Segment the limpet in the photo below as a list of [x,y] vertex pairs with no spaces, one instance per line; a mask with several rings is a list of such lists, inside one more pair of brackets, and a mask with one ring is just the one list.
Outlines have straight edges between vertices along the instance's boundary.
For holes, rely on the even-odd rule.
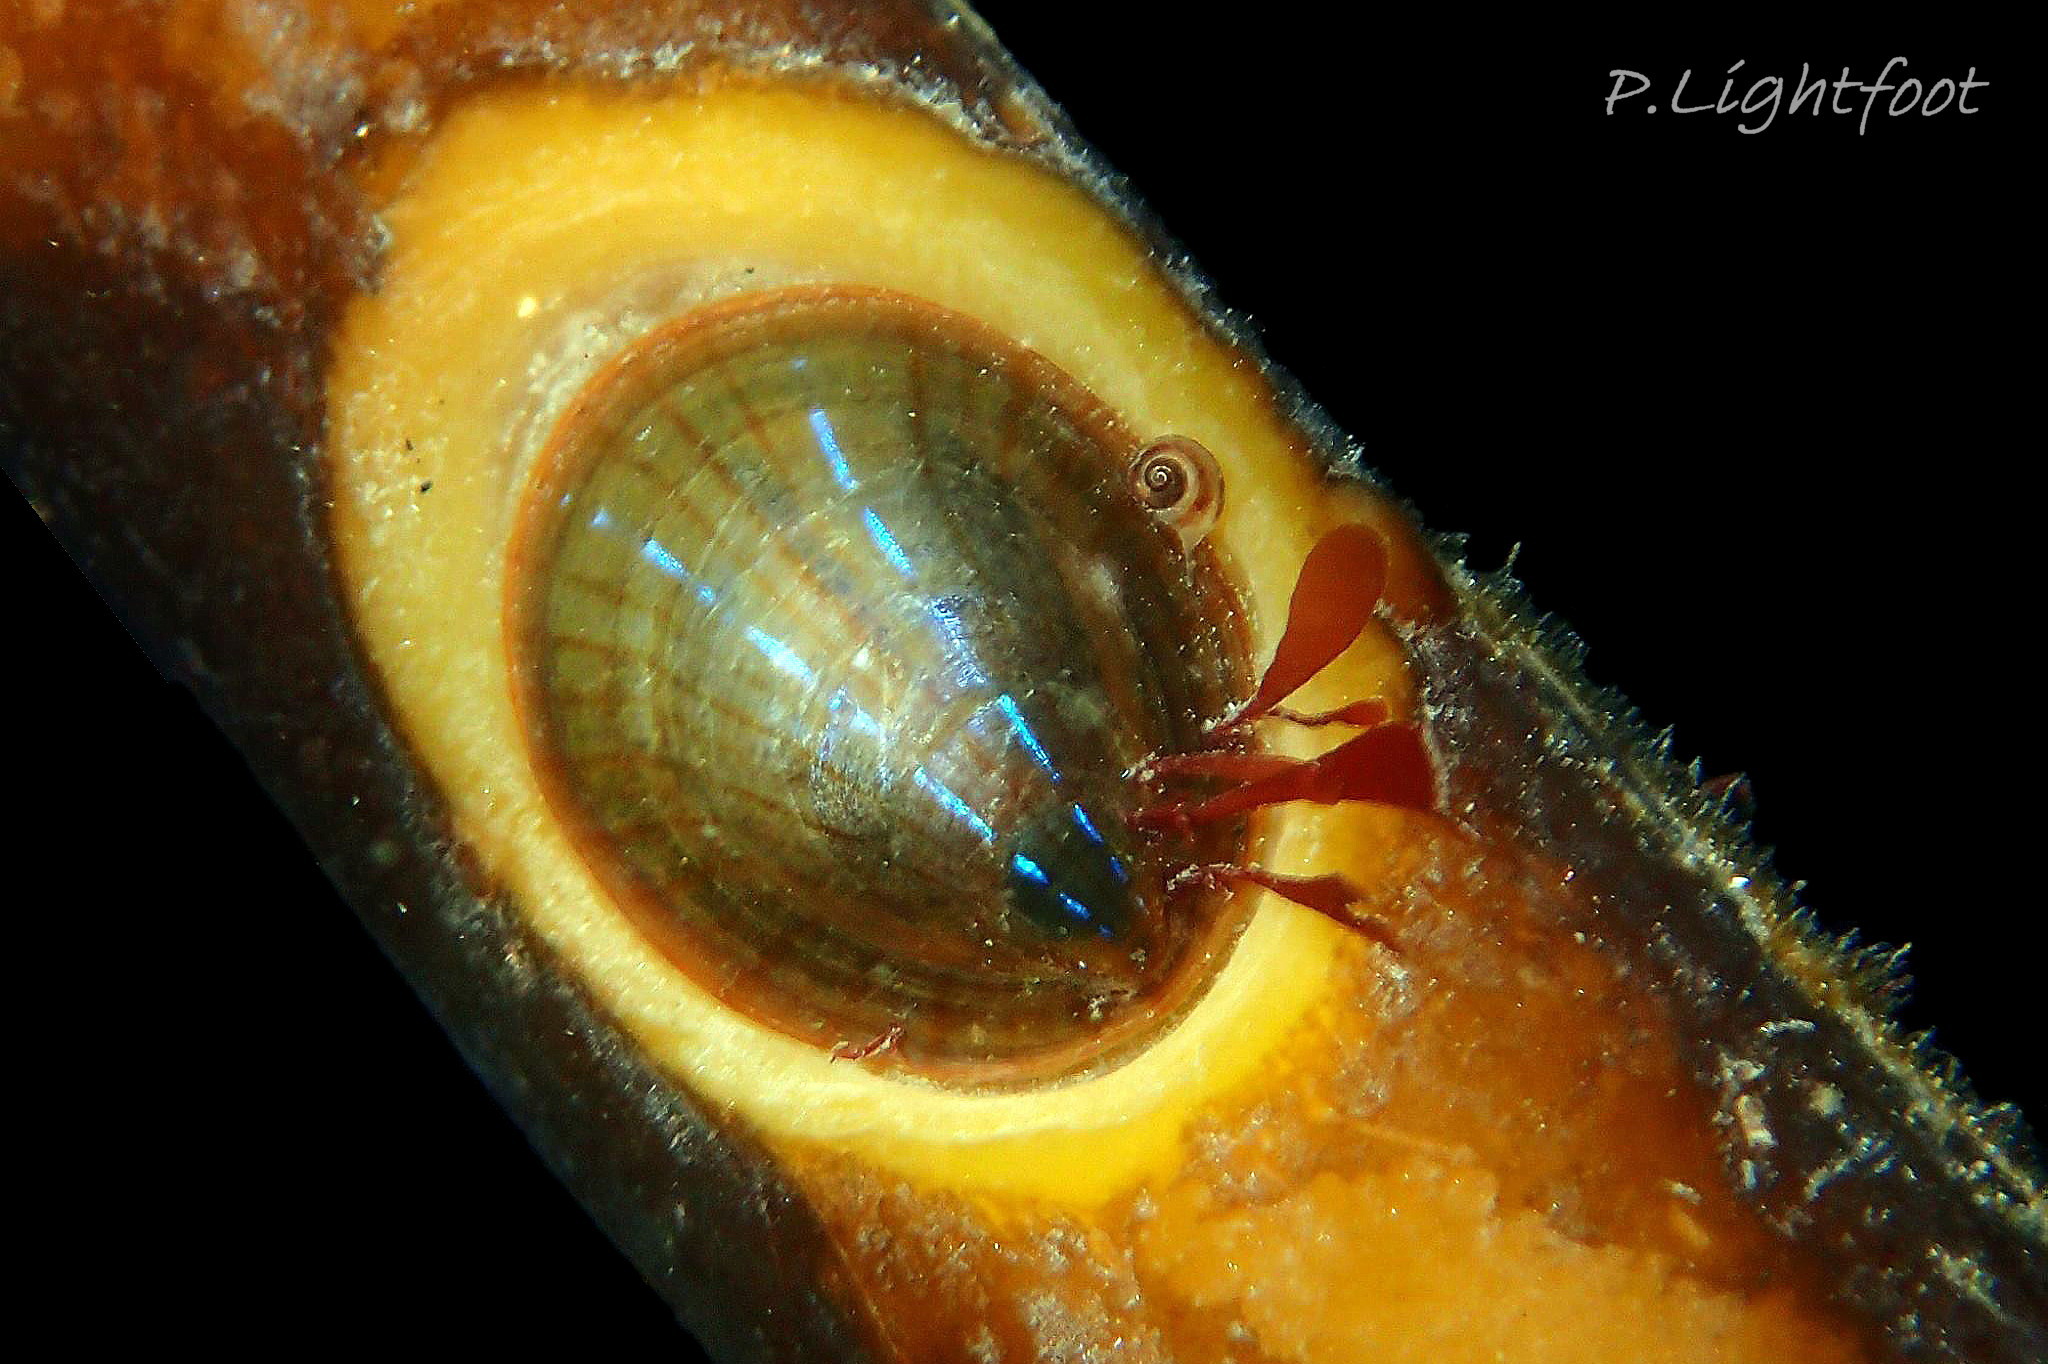
[[1233,857],[1242,823],[1190,840],[1137,839],[1129,824],[1140,794],[1128,774],[1152,754],[1190,746],[1243,672],[1231,598],[1207,555],[1195,553],[1123,482],[1135,443],[1103,405],[1047,362],[954,313],[883,291],[799,289],[744,294],[690,313],[634,343],[569,404],[528,491],[508,579],[507,619],[523,718],[550,801],[637,927],[723,1001],[802,1039],[980,1083],[1076,1065],[1116,1051],[1173,1017],[1221,945],[1203,946],[1230,919],[1217,897],[1165,894],[1170,867]]

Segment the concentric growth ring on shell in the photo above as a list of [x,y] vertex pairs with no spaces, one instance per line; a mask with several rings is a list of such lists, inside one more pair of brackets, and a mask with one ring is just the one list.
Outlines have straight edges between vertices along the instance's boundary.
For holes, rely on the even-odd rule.
[[1129,470],[1138,445],[1105,407],[1054,365],[971,320],[883,291],[811,288],[750,295],[700,310],[638,342],[595,380],[560,420],[524,506],[509,571],[508,627],[522,717],[542,784],[592,867],[642,933],[726,1004],[814,1044],[941,1079],[1004,1083],[1042,1079],[1115,1058],[1187,1005],[1228,945],[1218,901],[1164,893],[1172,867],[1231,858],[1242,831],[1225,828],[1167,843],[1140,841],[1128,824],[1139,797],[1127,775],[1150,754],[1187,747],[1244,681],[1230,598],[1211,565],[1132,495]]

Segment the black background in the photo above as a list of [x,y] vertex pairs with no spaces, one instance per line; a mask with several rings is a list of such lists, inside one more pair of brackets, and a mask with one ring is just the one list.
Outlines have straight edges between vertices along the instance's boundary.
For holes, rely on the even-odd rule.
[[[1909,1026],[1938,1028],[1984,1096],[2048,1115],[2039,1061],[2038,768],[2032,467],[2042,442],[2019,402],[2038,398],[2038,300],[2020,292],[2018,185],[2037,176],[2013,129],[2031,98],[2010,34],[1839,27],[1794,35],[1777,22],[1678,33],[1493,26],[1461,15],[1418,29],[1282,6],[1228,22],[1067,3],[983,7],[1018,57],[1200,262],[1220,292],[1435,529],[1469,533],[1471,563],[1497,568],[1515,544],[1528,593],[1591,643],[1591,676],[1619,688],[1711,771],[1752,775],[1760,835],[1829,926],[1915,944]],[[529,1153],[183,691],[161,682],[16,498],[5,531],[17,633],[5,684],[16,727],[15,884],[54,872],[42,892],[10,898],[19,976],[63,991],[18,1020],[27,1100],[15,1115],[64,1210],[42,1238],[59,1265],[116,1283],[147,1329],[172,1338],[247,1338],[263,1322],[299,1321],[339,1346],[439,1337],[479,1351],[572,1337],[679,1352],[669,1315]],[[1708,99],[1737,58],[1744,77],[1850,64],[1866,80],[1895,53],[1917,74],[1988,78],[1976,117],[1790,120],[1745,137],[1728,116],[1603,115],[1610,67],[1645,70],[1662,100],[1683,68]]]

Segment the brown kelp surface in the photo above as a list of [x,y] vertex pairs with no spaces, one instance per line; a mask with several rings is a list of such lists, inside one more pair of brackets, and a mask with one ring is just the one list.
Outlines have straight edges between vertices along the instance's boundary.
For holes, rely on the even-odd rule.
[[[1329,432],[1253,385],[1242,416],[1170,392],[1174,374],[1245,346],[1145,254],[1155,243],[970,18],[911,7],[175,6],[158,11],[41,2],[0,27],[0,341],[11,476],[168,667],[190,680],[316,844],[332,873],[581,1197],[714,1348],[733,1358],[1278,1358],[1638,1357],[1707,1358],[2032,1358],[2042,1343],[2039,1198],[2029,1167],[1885,1029],[1877,974],[1813,939],[1704,793],[1575,680],[1569,648],[1527,621],[1510,588],[1437,562],[1371,488],[1345,479]],[[1385,938],[1348,932],[1263,898],[1216,989],[1165,1024],[1194,1097],[1151,1092],[1142,1057],[1080,1083],[989,1095],[897,1077],[891,1035],[830,1037],[806,1059],[724,1021],[663,1032],[660,1010],[708,1011],[616,988],[661,973],[561,909],[570,872],[518,863],[479,786],[452,779],[475,750],[399,648],[479,656],[383,584],[397,562],[452,575],[426,595],[451,600],[465,566],[443,540],[392,540],[378,517],[399,504],[356,480],[416,442],[442,460],[403,505],[439,509],[489,482],[454,463],[462,428],[412,426],[405,380],[355,358],[384,346],[380,309],[449,306],[422,281],[469,244],[419,206],[460,201],[469,165],[562,140],[597,166],[666,146],[686,173],[699,110],[737,147],[796,128],[848,176],[937,167],[992,218],[1043,202],[1104,235],[1057,231],[1013,249],[1090,274],[1131,269],[1130,327],[1173,316],[1192,339],[1157,373],[1121,380],[1086,322],[1031,311],[1066,286],[1013,267],[981,293],[932,265],[924,291],[1035,325],[1027,342],[1151,435],[1190,426],[1226,465],[1218,547],[1263,665],[1276,646],[1294,579],[1332,527],[1371,525],[1391,564],[1371,637],[1303,711],[1373,700],[1426,732],[1436,798],[1428,809],[1272,806],[1242,862],[1343,879]],[[887,235],[792,265],[812,238],[791,230],[765,266],[799,288],[898,263]],[[1240,1044],[1201,1038],[1216,1009],[1297,1022]],[[654,324],[613,315],[590,333],[614,350]],[[1330,744],[1286,728],[1261,741],[1304,761]],[[900,1102],[929,1149],[899,1140],[872,1110]],[[522,322],[556,305],[507,285],[506,314]],[[1317,968],[1306,997],[1277,1002],[1286,965]],[[714,300],[735,285],[662,282],[665,297]],[[593,218],[593,231],[645,243],[652,229]]]

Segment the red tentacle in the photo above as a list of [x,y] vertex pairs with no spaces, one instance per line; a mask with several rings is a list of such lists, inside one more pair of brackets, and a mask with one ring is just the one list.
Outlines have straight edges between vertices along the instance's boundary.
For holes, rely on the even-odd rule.
[[1366,935],[1395,953],[1401,950],[1390,927],[1382,918],[1354,907],[1365,899],[1357,887],[1341,875],[1304,876],[1275,873],[1255,868],[1219,864],[1190,867],[1175,877],[1170,890],[1196,881],[1212,887],[1234,884],[1251,884],[1268,890]]
[[1323,712],[1305,713],[1282,706],[1273,707],[1268,713],[1268,717],[1310,727],[1338,724],[1369,728],[1386,723],[1391,717],[1391,711],[1385,702],[1377,700],[1364,700]]
[[1164,803],[1138,811],[1131,821],[1138,828],[1186,828],[1236,816],[1265,806],[1293,801],[1333,804],[1348,801],[1363,801],[1428,812],[1435,806],[1435,781],[1429,756],[1418,731],[1409,724],[1390,724],[1371,729],[1314,760],[1282,760],[1287,766],[1266,768],[1265,774],[1205,800]]
[[892,1024],[887,1031],[864,1042],[858,1043],[843,1041],[836,1043],[831,1049],[829,1056],[830,1061],[859,1061],[867,1059],[896,1046],[906,1033],[902,1024]]
[[[1354,524],[1334,529],[1317,543],[1300,570],[1280,643],[1252,698],[1208,729],[1210,743],[1267,716],[1306,726],[1350,725],[1365,731],[1315,759],[1299,760],[1267,754],[1209,750],[1154,758],[1139,769],[1139,779],[1210,778],[1238,783],[1205,799],[1166,801],[1139,810],[1130,820],[1134,829],[1187,829],[1296,800],[1324,804],[1359,801],[1428,812],[1436,807],[1434,768],[1419,730],[1407,723],[1389,723],[1392,711],[1384,700],[1362,700],[1321,712],[1299,712],[1281,704],[1349,647],[1365,629],[1382,597],[1389,563],[1385,542],[1373,528]],[[1398,951],[1387,924],[1359,907],[1365,897],[1342,875],[1297,876],[1223,863],[1190,867],[1173,877],[1168,887],[1254,885],[1273,892]]]
[[1317,543],[1303,564],[1290,601],[1287,623],[1273,659],[1252,698],[1211,728],[1219,731],[1247,724],[1272,710],[1342,653],[1364,630],[1383,593],[1389,564],[1385,541],[1375,530],[1359,523],[1334,528]]
[[[1192,753],[1159,755],[1148,760],[1135,773],[1141,780],[1152,781],[1188,777],[1210,777],[1246,782],[1291,769],[1298,761],[1274,755],[1204,750]],[[1308,713],[1275,706],[1266,717],[1311,728],[1339,724],[1371,729],[1389,722],[1391,709],[1383,700],[1365,700],[1324,712]]]

